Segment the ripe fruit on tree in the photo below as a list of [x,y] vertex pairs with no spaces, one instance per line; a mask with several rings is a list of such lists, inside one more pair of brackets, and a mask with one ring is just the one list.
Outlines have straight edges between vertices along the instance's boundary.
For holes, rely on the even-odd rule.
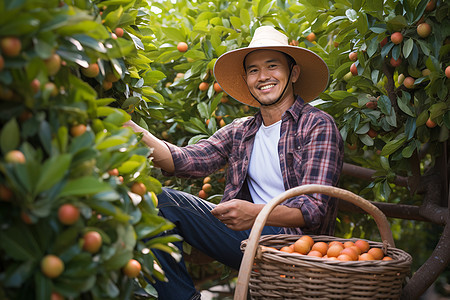
[[352,61],[356,61],[358,59],[357,52],[350,52],[349,55],[349,59]]
[[423,77],[424,76],[429,76],[431,74],[431,70],[430,70],[426,68],[421,71]]
[[393,32],[395,33],[391,34],[391,41],[395,44],[400,44],[403,40],[403,36],[401,32]]
[[102,86],[103,90],[107,91],[108,90],[112,88],[113,84],[112,82],[105,80],[102,82]]
[[380,42],[380,46],[383,47],[388,43],[388,37],[386,37]]
[[46,255],[41,261],[41,265],[40,263],[42,273],[46,276],[50,278],[55,278],[59,276],[64,270],[64,263],[58,256],[50,254]]
[[436,6],[436,0],[430,0],[427,4],[425,8],[425,11],[429,12],[434,10]]
[[369,137],[373,138],[377,136],[379,134],[373,129],[371,127],[367,133],[369,136]]
[[147,189],[145,185],[141,182],[134,182],[130,189],[131,191],[132,192],[141,196],[144,196],[147,191]]
[[70,128],[70,134],[74,137],[80,136],[81,135],[85,133],[87,129],[86,125],[82,124],[78,124],[73,126]]
[[413,89],[414,87],[415,81],[416,80],[412,77],[409,76],[404,79],[403,84],[405,87],[409,89]]
[[98,252],[100,248],[102,245],[102,238],[100,234],[96,231],[89,231],[84,234],[83,239],[84,240],[83,245],[83,250],[84,250],[93,254]]
[[1,201],[10,202],[12,198],[13,194],[11,190],[9,188],[2,184],[0,184],[0,199]]
[[47,71],[50,76],[55,76],[53,75],[57,74],[61,67],[61,58],[57,53],[53,53],[48,59],[44,60],[45,66],[46,64]]
[[10,57],[14,57],[19,55],[21,51],[22,45],[20,39],[16,37],[6,37],[0,40],[0,47],[2,51],[3,54]]
[[213,86],[215,92],[220,93],[218,92],[222,92],[222,88],[220,86],[216,81]]
[[311,42],[315,41],[316,40],[316,36],[315,33],[311,32],[312,33],[309,33],[306,37],[307,40]]
[[141,265],[138,261],[134,259],[130,259],[127,263],[123,268],[122,270],[125,275],[131,278],[136,278],[139,274],[141,270]]
[[105,80],[111,82],[117,82],[120,78],[117,76],[112,72],[107,72],[105,76]]
[[397,67],[401,65],[402,61],[403,60],[399,57],[396,61],[392,56],[390,60],[390,65],[394,67]]
[[422,23],[417,26],[417,32],[420,37],[425,38],[429,36],[431,32],[431,26],[427,23]]
[[119,174],[119,172],[117,168],[116,168],[109,170],[108,173],[110,176],[118,176]]
[[25,163],[26,159],[24,155],[21,151],[17,150],[12,150],[8,152],[7,153],[5,156],[5,161],[9,163],[18,163],[22,164]]
[[212,185],[210,183],[206,183],[202,186],[202,190],[203,190],[207,193],[211,192],[212,188]]
[[116,36],[119,37],[123,37],[124,33],[124,30],[122,28],[118,27],[117,27],[114,32],[115,32]]
[[351,74],[355,76],[359,74],[358,73],[357,67],[355,63],[354,63],[350,66],[350,70]]
[[38,92],[40,89],[41,84],[39,80],[37,78],[33,79],[30,83],[30,86],[33,93],[34,94],[38,93]]
[[201,82],[199,85],[199,90],[201,91],[205,91],[209,88],[209,84],[206,82]]
[[188,47],[187,43],[183,42],[179,42],[177,45],[177,50],[181,52],[186,52],[188,49]]
[[201,190],[200,190],[198,195],[199,195],[200,198],[205,199],[209,196],[207,194],[203,189]]
[[51,296],[50,300],[64,300],[64,297],[60,294],[56,292],[52,292],[51,295]]
[[437,123],[435,122],[430,118],[428,118],[426,122],[426,126],[429,128],[433,128],[437,126]]
[[2,55],[0,55],[0,71],[2,71],[4,67],[4,59]]
[[89,78],[93,78],[97,76],[99,73],[99,67],[97,63],[92,63],[94,64],[88,64],[90,65],[86,68],[81,68],[81,73],[85,76]]
[[80,212],[79,208],[71,204],[66,203],[66,204],[61,205],[58,210],[58,218],[61,223],[65,225],[71,225],[78,221],[78,220],[80,216]]
[[53,97],[57,96],[58,94],[58,89],[54,83],[52,82],[46,82],[44,86],[44,91],[45,91],[51,95]]
[[447,78],[450,78],[450,66],[447,66],[445,70],[445,74]]

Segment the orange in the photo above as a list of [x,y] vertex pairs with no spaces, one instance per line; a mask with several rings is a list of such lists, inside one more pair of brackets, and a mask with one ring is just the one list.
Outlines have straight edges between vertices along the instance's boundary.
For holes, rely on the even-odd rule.
[[83,245],[83,250],[84,250],[91,253],[97,253],[101,247],[102,243],[102,238],[100,234],[98,232],[94,231],[89,231],[84,234],[83,239],[84,240]]
[[215,82],[213,86],[215,92],[220,93],[218,92],[222,92],[222,89],[220,85],[216,82]]
[[199,85],[199,90],[201,91],[205,91],[209,88],[209,84],[206,82],[201,82]]
[[385,258],[384,256],[382,260],[384,261],[393,260],[393,258],[388,256],[385,256]]
[[311,256],[322,258],[323,257],[322,253],[316,250],[312,250],[306,255]]
[[355,242],[355,246],[357,246],[361,251],[363,253],[367,252],[370,248],[370,246],[368,242],[363,240],[358,240]]
[[324,242],[317,242],[312,246],[311,250],[318,251],[322,254],[322,256],[327,254],[328,248],[328,244]]
[[352,52],[350,53],[349,54],[349,59],[352,61],[356,61],[357,59],[357,52]]
[[327,256],[330,257],[338,257],[343,249],[344,249],[343,246],[342,246],[338,244],[333,244],[335,245],[330,245],[327,252]]
[[75,125],[70,128],[70,132],[73,137],[76,137],[81,135],[85,133],[87,129],[86,125],[82,124],[78,124],[76,125]]
[[21,151],[17,150],[12,150],[5,154],[5,161],[9,163],[16,163],[21,164],[25,163],[26,159],[24,155]]
[[433,128],[437,126],[437,123],[435,122],[430,118],[428,118],[426,122],[426,126],[429,128]]
[[141,265],[138,261],[134,259],[130,259],[125,266],[124,266],[122,270],[125,275],[131,278],[134,278],[138,276],[141,270]]
[[289,246],[285,246],[281,248],[280,251],[289,253],[293,253],[294,251],[294,249]]
[[99,73],[99,67],[97,63],[92,63],[94,64],[88,64],[90,65],[86,68],[81,68],[81,73],[85,76],[89,78],[93,78],[97,76]]
[[117,37],[122,37],[124,34],[124,30],[122,28],[118,27],[115,29],[115,33]]
[[351,257],[352,260],[356,260],[358,259],[358,255],[356,251],[354,249],[350,248],[344,248],[341,252],[340,256],[345,254]]
[[303,236],[299,238],[302,240],[304,240],[308,242],[309,244],[310,249],[313,246],[314,242],[314,241],[311,237],[307,235],[303,235]]
[[188,50],[188,46],[187,43],[183,42],[179,42],[177,46],[177,50],[181,52],[185,52]]
[[358,260],[361,261],[375,260],[375,258],[373,257],[374,256],[368,253],[364,253],[360,255]]
[[199,197],[203,199],[206,199],[208,196],[206,192],[204,190],[200,190],[199,193]]
[[145,185],[141,182],[134,182],[130,190],[132,192],[141,196],[144,196],[147,191],[147,189]]
[[58,212],[58,218],[61,223],[65,225],[70,225],[74,224],[78,220],[80,216],[80,212],[78,208],[72,204],[64,204],[59,207]]
[[343,243],[344,247],[344,248],[348,248],[354,246],[354,243],[350,241],[347,241]]
[[117,168],[116,168],[109,170],[108,173],[110,176],[118,176],[119,174],[119,172]]
[[310,251],[311,247],[309,242],[300,238],[294,244],[294,251],[301,254],[306,254]]
[[206,183],[202,186],[202,190],[203,190],[207,193],[211,192],[212,188],[212,185],[210,183]]
[[315,33],[311,32],[312,33],[309,33],[306,37],[307,40],[311,42],[315,41],[316,40],[316,36]]
[[45,276],[49,277],[50,278],[55,278],[59,276],[64,270],[64,264],[62,260],[58,257],[54,255],[50,254],[44,257],[41,261],[41,270]]
[[344,248],[344,244],[342,242],[338,241],[333,241],[329,243],[329,247],[330,247],[337,244],[338,245],[342,246],[342,248]]
[[356,255],[360,255],[362,253],[361,249],[356,246],[352,246],[348,248],[352,249],[356,251],[355,252],[358,254]]
[[377,248],[373,247],[375,248],[370,248],[367,253],[371,254],[374,258],[376,260],[381,260],[384,256],[384,254],[381,248]]
[[344,261],[353,261],[352,257],[350,257],[350,256],[346,254],[342,254],[338,256],[337,259],[337,260]]

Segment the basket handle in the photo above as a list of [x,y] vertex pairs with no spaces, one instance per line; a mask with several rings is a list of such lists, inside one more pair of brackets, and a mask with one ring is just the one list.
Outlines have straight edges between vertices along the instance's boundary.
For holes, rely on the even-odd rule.
[[263,227],[267,220],[269,215],[275,207],[286,200],[295,196],[306,194],[320,193],[347,201],[361,208],[373,217],[381,234],[382,241],[390,246],[395,247],[395,245],[390,227],[386,217],[381,210],[365,199],[347,190],[331,186],[313,184],[295,187],[287,190],[271,200],[267,205],[265,205],[258,215],[252,227],[240,267],[235,291],[234,300],[243,300],[247,299],[248,285],[250,278],[251,271],[259,240]]

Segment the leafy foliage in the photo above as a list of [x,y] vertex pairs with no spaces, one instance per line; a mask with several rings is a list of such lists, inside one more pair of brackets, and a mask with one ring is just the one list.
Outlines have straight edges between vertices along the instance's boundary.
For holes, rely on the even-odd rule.
[[[116,99],[123,100],[125,104],[135,101],[163,98],[151,86],[164,75],[151,69],[145,52],[154,47],[145,27],[147,4],[133,1],[105,1],[99,6],[90,1],[2,1],[0,7],[1,45],[0,92],[0,147],[2,154],[0,165],[0,221],[2,229],[0,236],[0,296],[14,299],[49,299],[53,292],[69,298],[90,297],[100,299],[128,299],[138,284],[155,296],[155,292],[145,279],[165,278],[151,250],[158,248],[177,255],[170,242],[179,240],[178,236],[154,237],[163,231],[173,228],[173,224],[158,215],[156,193],[161,192],[161,183],[150,175],[152,164],[147,158],[151,151],[139,143],[140,137],[121,125],[130,118],[129,113],[117,107]],[[64,272],[56,278],[48,278],[41,270],[41,261],[46,254],[58,255],[64,265]],[[89,231],[96,231],[101,235],[102,245],[98,252],[91,253],[83,249],[84,233]],[[136,280],[126,277],[121,270],[132,257],[140,262],[143,271]],[[68,225],[59,211],[63,204],[73,204],[80,212],[80,217]],[[136,182],[144,183],[146,191],[142,196],[129,191]],[[11,40],[20,42],[19,54],[10,55]],[[9,158],[11,151],[24,155],[24,161]],[[117,36],[117,28],[126,30],[122,38]]]

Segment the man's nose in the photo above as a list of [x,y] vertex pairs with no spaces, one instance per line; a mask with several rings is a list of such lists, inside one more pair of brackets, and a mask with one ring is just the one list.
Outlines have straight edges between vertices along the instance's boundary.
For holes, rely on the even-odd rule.
[[268,69],[264,68],[262,68],[259,73],[258,80],[261,81],[265,81],[271,77],[270,75],[270,71]]

